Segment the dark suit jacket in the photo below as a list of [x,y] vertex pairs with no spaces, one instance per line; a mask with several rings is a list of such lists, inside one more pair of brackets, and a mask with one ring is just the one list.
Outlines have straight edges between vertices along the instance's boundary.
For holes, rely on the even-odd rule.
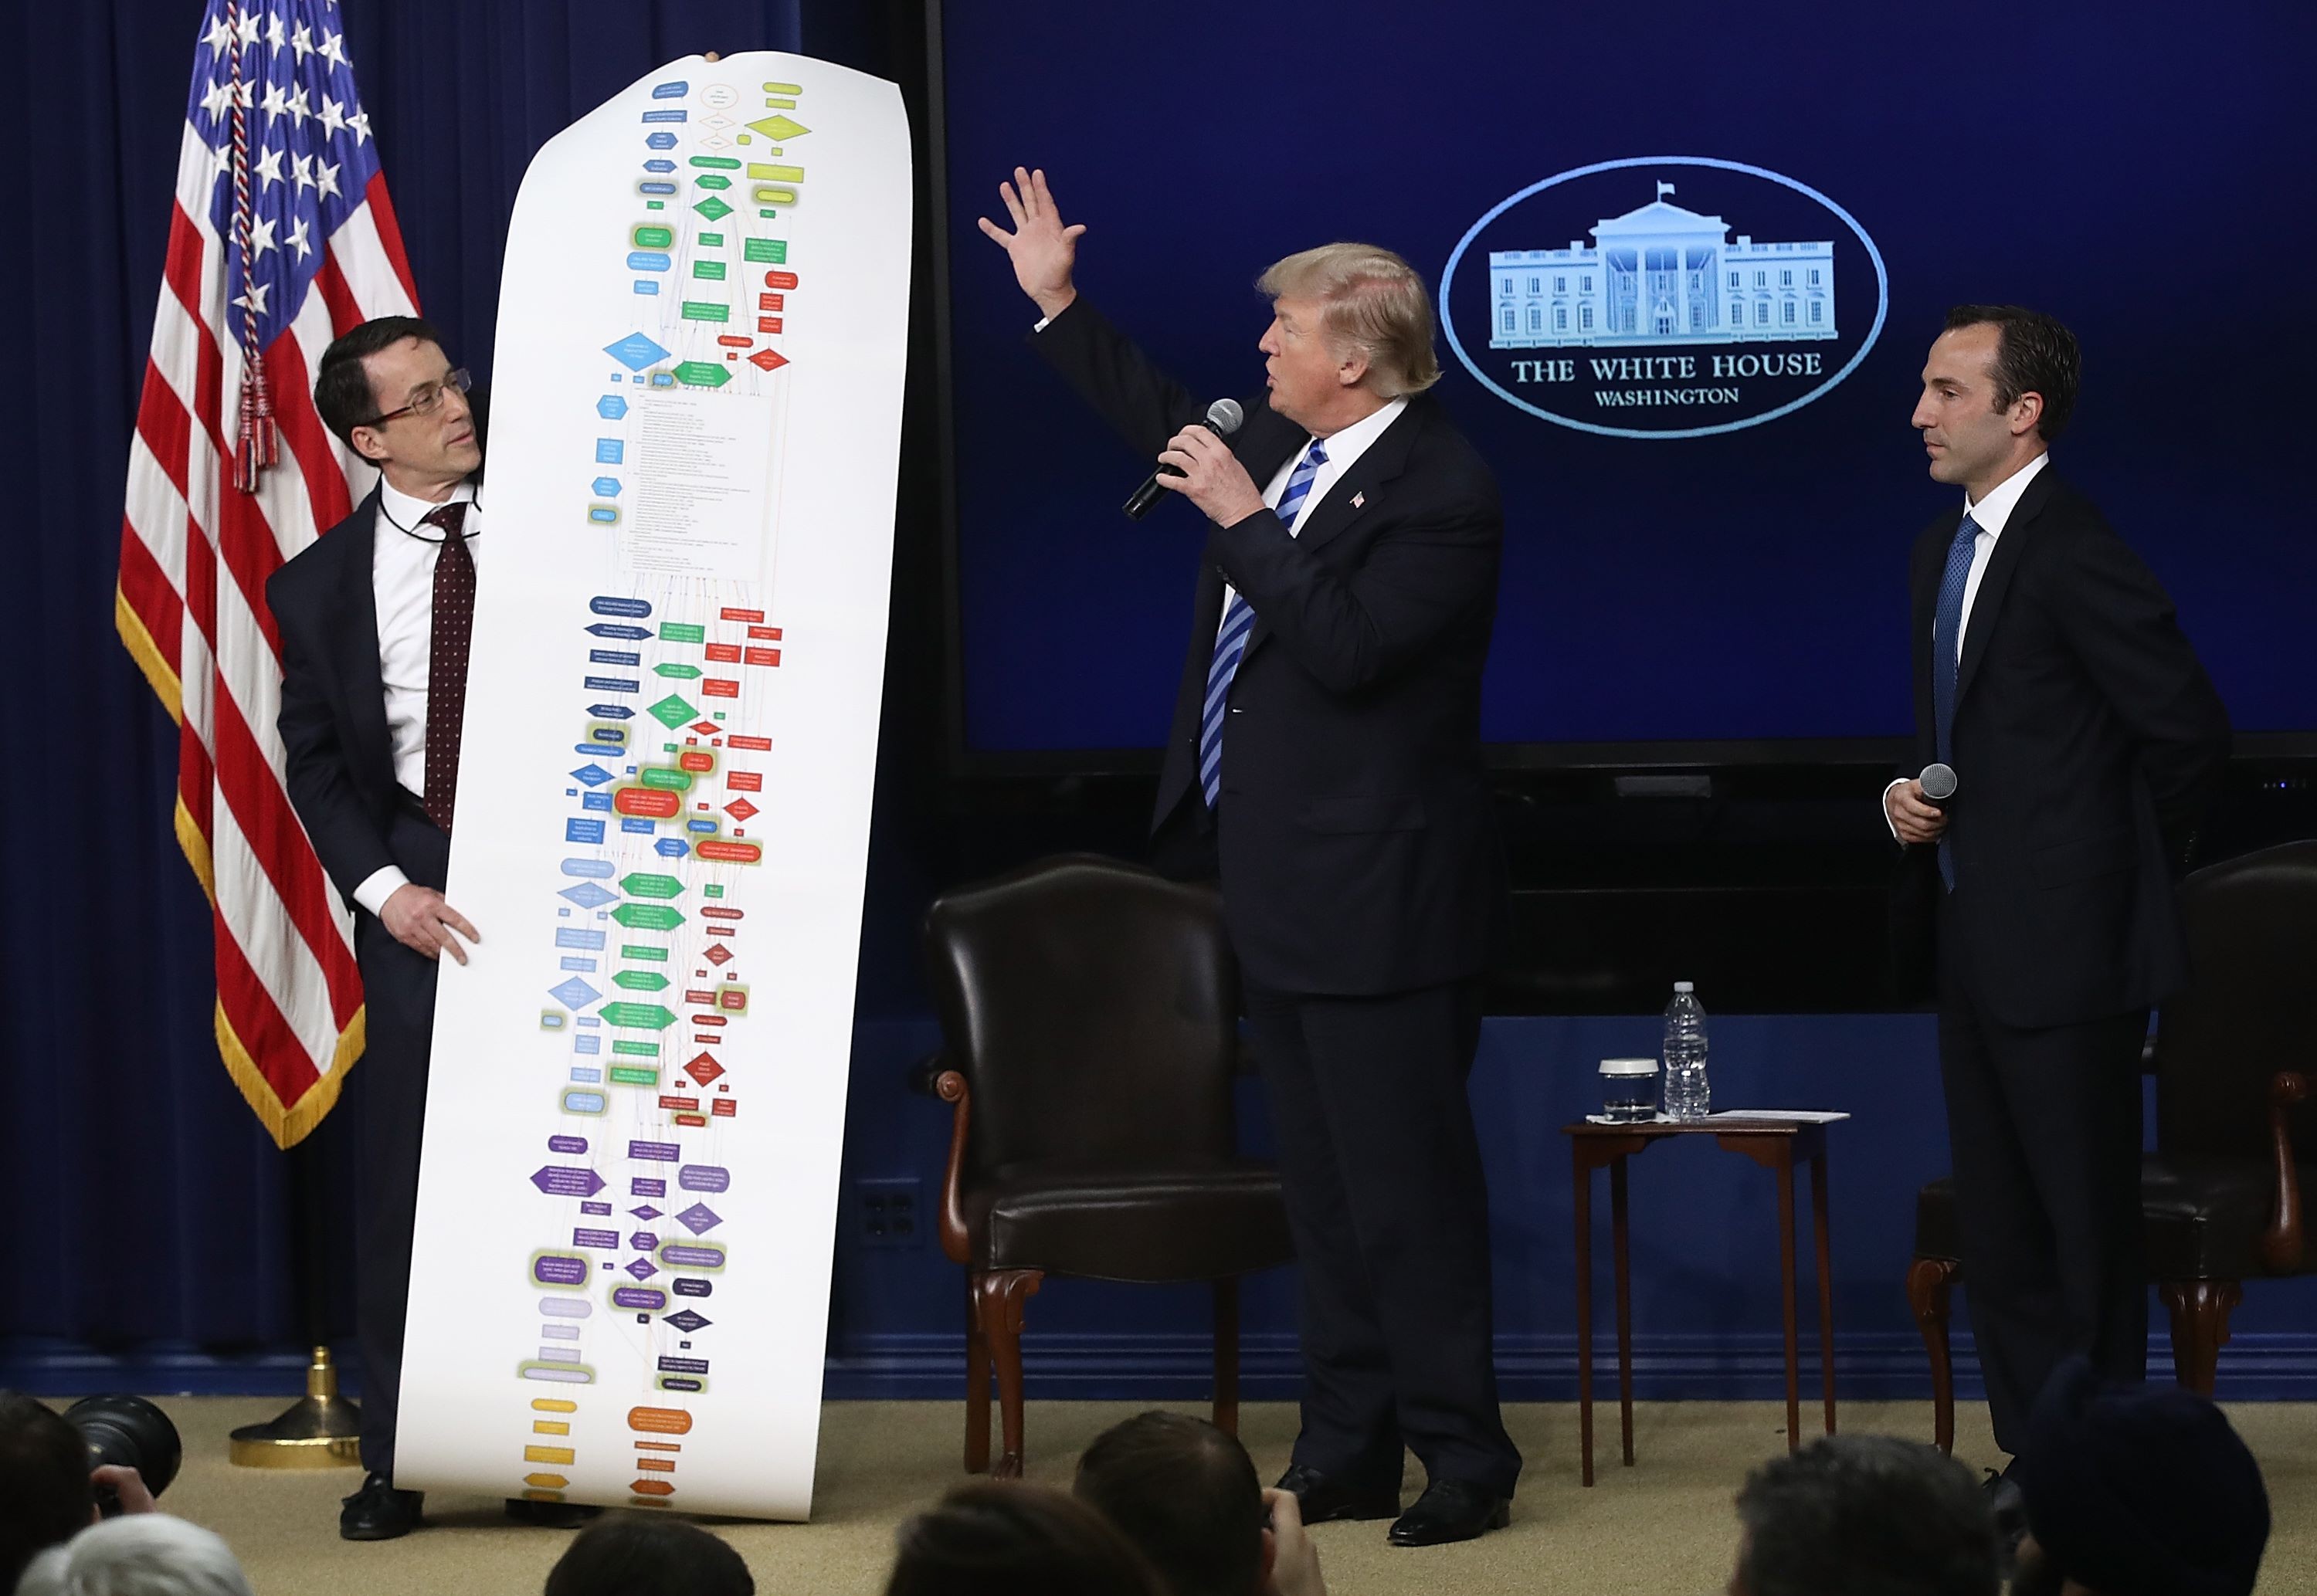
[[[1972,607],[1957,681],[1951,761],[1960,781],[1947,823],[1958,883],[1948,923],[1954,945],[1939,950],[1990,1015],[2005,1026],[2036,1029],[2120,1014],[2152,1004],[2186,982],[2187,960],[2171,883],[2187,834],[2223,770],[2231,736],[2226,713],[2157,581],[2089,501],[2047,464],[2029,485],[1997,540]],[[1937,593],[1962,511],[1955,507],[1922,532],[1911,555],[1912,648],[1919,768],[1937,757],[1931,667]],[[1911,847],[1903,893],[1918,916],[1928,920],[1942,891],[1932,846]]]
[[353,513],[276,571],[265,587],[281,639],[284,676],[277,725],[285,747],[287,793],[325,869],[351,907],[353,890],[377,870],[395,863],[420,881],[438,876],[440,860],[407,856],[412,849],[397,846],[396,820],[411,800],[396,778],[380,667],[373,558],[379,495],[375,489]]
[[[1249,978],[1283,992],[1375,994],[1461,979],[1482,969],[1503,912],[1504,869],[1480,751],[1480,692],[1495,609],[1502,520],[1492,474],[1434,400],[1420,394],[1309,512],[1297,538],[1268,510],[1209,531],[1178,699],[1165,753],[1153,825],[1163,844],[1211,825],[1197,775],[1201,714],[1227,576],[1257,617],[1230,691],[1213,834],[1229,928]],[[1081,298],[1033,337],[1033,345],[1147,460],[1205,410]],[[1231,446],[1260,487],[1310,436],[1257,395]]]

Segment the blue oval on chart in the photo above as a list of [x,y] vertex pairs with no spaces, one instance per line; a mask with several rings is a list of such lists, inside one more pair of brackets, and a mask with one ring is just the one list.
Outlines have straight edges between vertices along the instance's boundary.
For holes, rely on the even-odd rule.
[[608,525],[616,523],[620,517],[616,508],[611,505],[596,504],[589,508],[587,518],[591,523]]
[[1731,432],[1785,416],[1825,396],[1859,367],[1887,321],[1890,281],[1883,256],[1861,224],[1830,196],[1767,168],[1704,156],[1658,156],[1607,160],[1559,173],[1514,192],[1481,216],[1455,245],[1443,271],[1437,300],[1443,330],[1456,358],[1486,389],[1519,410],[1564,427],[1610,436],[1673,440]]
[[688,80],[673,80],[653,85],[652,97],[656,99],[681,99],[689,92]]
[[674,160],[664,158],[647,159],[642,165],[645,170],[658,174],[673,173],[676,168]]
[[600,615],[613,615],[640,619],[650,616],[653,608],[650,602],[638,598],[604,595],[591,599],[589,606],[591,611]]
[[561,871],[567,876],[587,878],[607,878],[614,873],[614,865],[612,861],[587,859],[569,858],[561,861]]
[[675,135],[664,131],[656,131],[647,137],[646,142],[649,147],[657,150],[666,150],[674,147],[677,141]]
[[665,371],[655,371],[650,374],[649,386],[656,388],[669,388],[675,386],[675,379],[672,372]]
[[672,195],[677,192],[677,184],[671,181],[656,179],[639,180],[636,188],[638,192],[644,195],[663,196]]
[[562,1096],[562,1107],[566,1112],[592,1115],[603,1113],[608,1105],[604,1094],[599,1092],[578,1090],[568,1090]]
[[631,271],[665,272],[671,269],[672,260],[668,253],[650,251],[634,251],[627,256],[627,265]]

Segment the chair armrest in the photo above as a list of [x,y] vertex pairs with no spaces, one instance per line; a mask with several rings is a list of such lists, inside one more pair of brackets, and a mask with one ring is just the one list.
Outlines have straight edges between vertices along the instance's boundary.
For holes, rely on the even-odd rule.
[[934,1094],[953,1105],[952,1137],[943,1181],[937,1232],[944,1253],[955,1264],[968,1265],[971,1253],[970,1234],[962,1200],[962,1170],[967,1155],[970,1123],[971,1094],[964,1074],[953,1069],[944,1068],[933,1080]]
[[912,1092],[929,1098],[940,1098],[938,1084],[940,1075],[953,1068],[946,1051],[936,1051],[924,1057],[910,1066],[905,1077],[906,1085]]
[[2269,1119],[2277,1181],[2277,1198],[2270,1223],[2260,1240],[2262,1260],[2274,1273],[2289,1273],[2301,1267],[2305,1249],[2304,1224],[2291,1128],[2292,1107],[2309,1099],[2312,1093],[2311,1077],[2294,1071],[2279,1071],[2273,1079],[2269,1097]]

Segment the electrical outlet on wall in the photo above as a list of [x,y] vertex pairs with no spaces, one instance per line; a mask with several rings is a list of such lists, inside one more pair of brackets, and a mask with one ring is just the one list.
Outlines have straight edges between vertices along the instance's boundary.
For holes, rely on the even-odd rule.
[[862,1247],[896,1249],[917,1248],[923,1246],[924,1223],[920,1181],[917,1176],[859,1180],[855,1184],[856,1238]]

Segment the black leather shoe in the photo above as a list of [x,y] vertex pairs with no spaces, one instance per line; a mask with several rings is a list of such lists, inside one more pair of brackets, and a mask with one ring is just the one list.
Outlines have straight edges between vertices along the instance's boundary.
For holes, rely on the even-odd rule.
[[1396,1547],[1424,1547],[1472,1539],[1491,1529],[1504,1528],[1509,1521],[1509,1502],[1480,1485],[1453,1478],[1433,1481],[1415,1503],[1392,1524],[1387,1538]]
[[505,1504],[505,1517],[515,1522],[536,1527],[554,1529],[573,1529],[600,1515],[603,1510],[599,1507],[573,1503],[523,1499],[506,1499]]
[[357,1493],[343,1499],[339,1529],[343,1540],[369,1541],[393,1539],[406,1535],[422,1523],[423,1492],[396,1490],[383,1475],[369,1473]]
[[2008,1583],[2015,1570],[2017,1552],[2027,1529],[2023,1492],[2015,1476],[2008,1470],[2001,1475],[1988,1469],[1982,1486],[1995,1520],[1998,1533],[1999,1569],[2000,1578]]
[[1275,1488],[1293,1493],[1298,1498],[1302,1521],[1307,1525],[1337,1520],[1360,1520],[1392,1518],[1400,1512],[1400,1493],[1397,1486],[1362,1488],[1352,1486],[1303,1465],[1293,1463],[1278,1481]]

